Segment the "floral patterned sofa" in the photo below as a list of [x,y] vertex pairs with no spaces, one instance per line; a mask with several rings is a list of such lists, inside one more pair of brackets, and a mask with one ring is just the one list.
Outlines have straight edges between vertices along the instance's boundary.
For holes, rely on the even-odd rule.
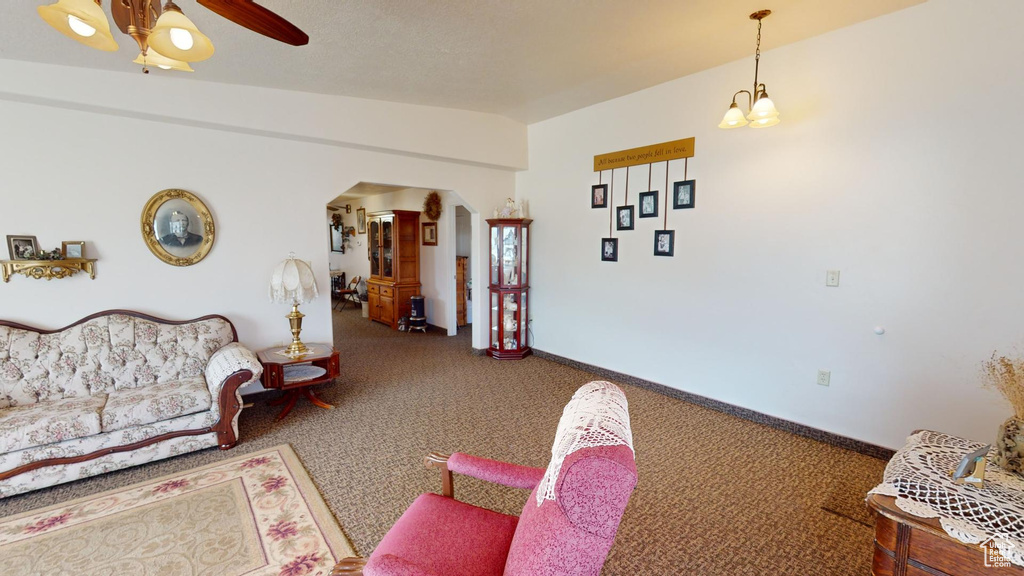
[[255,355],[238,343],[234,326],[223,316],[210,316],[183,322],[168,321],[133,312],[117,310],[95,314],[61,330],[47,331],[0,320],[0,498],[214,446],[229,450],[237,442],[237,419],[241,409],[240,386],[258,378],[263,371]]

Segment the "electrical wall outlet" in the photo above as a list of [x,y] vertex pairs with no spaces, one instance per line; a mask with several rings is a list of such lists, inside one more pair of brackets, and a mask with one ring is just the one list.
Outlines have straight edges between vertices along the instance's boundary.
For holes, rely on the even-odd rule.
[[838,287],[839,283],[840,271],[838,270],[828,270],[826,274],[826,287]]
[[826,387],[830,385],[830,371],[826,370],[818,370],[817,379],[817,384]]

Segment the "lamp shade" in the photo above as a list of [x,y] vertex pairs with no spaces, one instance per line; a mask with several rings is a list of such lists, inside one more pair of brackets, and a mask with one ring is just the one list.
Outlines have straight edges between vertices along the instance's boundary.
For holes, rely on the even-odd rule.
[[753,122],[760,120],[779,117],[779,113],[771,99],[765,94],[756,101],[747,119]]
[[90,47],[105,51],[116,51],[119,47],[111,34],[109,24],[106,15],[95,0],[60,0],[55,4],[37,7],[37,11],[43,20],[61,33]]
[[189,72],[195,71],[185,62],[168,58],[160,54],[150,46],[144,56],[141,52],[133,62],[145,66],[155,66],[161,69],[168,70],[173,70]]
[[307,262],[297,259],[292,254],[280,264],[273,271],[269,289],[269,295],[272,302],[293,304],[309,302],[318,297],[318,291],[313,270]]
[[733,102],[722,121],[718,126],[720,129],[730,129],[747,125],[748,123],[742,112],[735,102]]
[[772,117],[760,119],[754,121],[749,124],[753,128],[761,128],[768,127],[776,125],[780,122],[779,118],[777,117]]
[[169,1],[157,21],[148,38],[148,44],[157,50],[160,54],[169,58],[186,62],[198,62],[210,58],[214,53],[214,48],[210,39],[198,30],[194,23],[182,13],[178,7]]

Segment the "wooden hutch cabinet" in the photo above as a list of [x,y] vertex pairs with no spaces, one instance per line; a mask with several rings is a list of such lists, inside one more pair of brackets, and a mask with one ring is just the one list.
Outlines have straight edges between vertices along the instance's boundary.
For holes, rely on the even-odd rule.
[[393,329],[397,329],[399,318],[411,315],[410,298],[419,293],[421,285],[419,274],[419,212],[396,210],[371,213],[367,217],[370,276],[367,283],[369,319],[389,325]]
[[532,353],[528,343],[529,314],[528,299],[529,284],[528,271],[529,241],[528,235],[531,219],[489,219],[490,233],[489,306],[490,328],[490,344],[486,354],[497,359],[521,359]]

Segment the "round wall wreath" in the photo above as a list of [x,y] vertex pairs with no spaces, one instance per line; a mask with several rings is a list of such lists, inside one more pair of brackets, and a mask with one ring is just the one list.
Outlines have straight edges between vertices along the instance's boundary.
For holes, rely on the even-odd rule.
[[442,202],[439,194],[435,190],[427,195],[424,204],[424,213],[431,221],[437,221],[442,213]]

